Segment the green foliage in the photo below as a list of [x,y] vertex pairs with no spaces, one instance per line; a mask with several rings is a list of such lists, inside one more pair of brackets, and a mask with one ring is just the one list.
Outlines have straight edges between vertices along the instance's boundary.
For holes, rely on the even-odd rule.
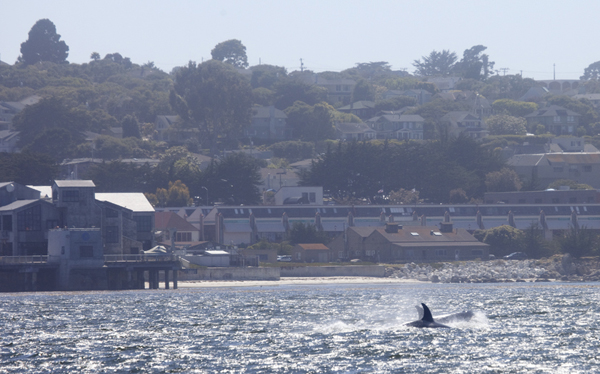
[[269,106],[273,105],[275,98],[275,93],[269,89],[262,87],[254,88],[252,92],[253,99],[253,103],[263,106]]
[[219,161],[215,161],[202,173],[198,182],[194,188],[195,194],[200,195],[201,186],[208,188],[210,201],[221,201],[233,205],[245,204],[246,205],[255,205],[259,203],[261,199],[261,195],[258,186],[261,180],[260,172],[260,168],[256,160],[252,157],[240,152],[236,152],[231,154]]
[[525,119],[504,114],[490,116],[486,121],[490,135],[526,135],[526,123]]
[[414,106],[417,102],[414,97],[403,96],[394,97],[386,100],[379,101],[375,103],[375,112],[384,111],[393,111],[401,109],[405,107]]
[[168,189],[158,188],[153,196],[150,194],[146,194],[149,199],[149,201],[154,202],[160,207],[178,207],[187,206],[193,203],[193,201],[190,197],[189,191],[186,185],[179,180],[173,182],[169,182]]
[[133,115],[126,115],[121,122],[121,126],[123,131],[123,137],[125,138],[130,137],[141,138],[140,127],[137,118]]
[[413,65],[416,69],[415,74],[422,76],[447,76],[451,74],[457,59],[457,57],[455,53],[448,50],[442,50],[440,53],[434,50],[427,56],[423,56],[422,60],[414,60]]
[[13,125],[20,133],[19,146],[23,148],[32,145],[35,139],[48,130],[63,129],[71,136],[63,141],[57,140],[67,149],[71,149],[75,146],[83,141],[83,131],[89,129],[91,123],[91,119],[87,111],[74,108],[68,108],[61,100],[50,97],[42,100],[35,104],[28,106],[13,118]]
[[597,234],[592,230],[582,228],[580,229],[572,229],[566,232],[566,233],[559,241],[560,247],[562,252],[571,254],[573,257],[577,258],[595,255],[598,253],[599,239]]
[[533,112],[539,108],[536,103],[518,101],[507,99],[500,99],[492,102],[492,108],[494,112],[500,114],[505,113],[511,116],[518,117],[523,117]]
[[252,100],[251,88],[247,80],[238,73],[230,66],[215,60],[211,60],[198,65],[192,62],[177,72],[176,82],[171,95],[171,104],[175,109],[184,122],[188,122],[200,130],[200,140],[204,140],[215,154],[219,141],[230,141],[241,136],[244,127],[249,125]]
[[96,186],[97,192],[143,192],[148,193],[155,192],[157,188],[165,186],[169,177],[158,168],[145,164],[140,166],[130,163],[124,163],[120,161],[114,161],[112,162],[105,162],[91,166],[85,174],[83,178],[93,180]]
[[29,32],[27,41],[21,43],[21,55],[18,59],[26,65],[31,65],[43,61],[48,61],[56,63],[67,63],[66,59],[68,55],[69,48],[64,41],[60,40],[60,35],[56,33],[56,26],[48,19],[39,19],[34,25]]
[[297,100],[305,103],[308,105],[314,105],[318,103],[326,101],[328,92],[326,88],[314,85],[310,85],[298,80],[289,78],[280,80],[276,83],[274,88],[275,94],[275,100],[274,104],[277,109],[283,110],[293,105]]
[[488,48],[482,45],[476,45],[464,51],[462,59],[454,65],[453,71],[468,79],[483,80],[487,79],[492,74],[493,70],[494,62],[489,61],[489,55],[482,53]]
[[552,189],[560,189],[560,187],[565,186],[569,187],[569,189],[574,190],[591,190],[595,189],[591,186],[586,184],[582,184],[572,180],[566,179],[559,179],[549,184],[547,188]]
[[595,61],[597,62],[592,63],[587,67],[584,70],[584,75],[579,78],[582,80],[595,80],[597,81],[600,77],[600,61]]
[[273,152],[274,157],[283,158],[293,162],[314,157],[315,149],[314,143],[310,142],[294,141],[287,141],[275,143],[268,147],[267,149]]
[[[514,252],[523,251],[524,233],[520,230],[508,225],[501,226],[486,230],[481,230],[486,232],[482,242],[490,245],[490,253],[499,256],[504,256]],[[481,236],[480,232],[478,236]]]
[[579,124],[583,126],[588,126],[593,123],[598,122],[599,117],[593,105],[589,100],[585,99],[574,99],[570,97],[563,95],[556,96],[551,96],[547,98],[548,104],[551,105],[557,105],[573,111],[580,115]]
[[529,257],[535,259],[545,257],[549,257],[553,255],[554,251],[552,247],[552,243],[548,241],[544,238],[544,233],[537,223],[532,223],[527,229],[523,230],[523,242],[522,247],[524,252],[528,254]]
[[389,194],[389,203],[394,205],[401,204],[415,204],[422,203],[424,200],[419,198],[419,191],[415,190],[406,190],[402,188],[396,191],[391,191]]
[[59,168],[55,161],[51,158],[43,154],[24,151],[20,153],[8,153],[0,152],[0,173],[3,181],[13,181],[25,185],[51,185],[54,179],[58,177],[59,173]]
[[375,101],[375,91],[373,85],[368,82],[364,79],[360,79],[356,84],[353,91],[352,96],[352,102],[363,101]]
[[419,143],[415,142],[400,143],[384,142],[339,142],[335,145],[330,144],[319,160],[314,163],[310,170],[301,173],[301,185],[322,185],[327,192],[339,199],[348,197],[372,199],[381,188],[386,191],[396,191],[402,188],[406,190],[418,189],[421,198],[429,202],[447,202],[452,189],[463,188],[469,196],[482,197],[485,190],[485,177],[487,173],[501,169],[504,164],[498,155],[481,147],[472,139],[460,137],[445,144],[438,142]]
[[231,39],[217,44],[211,52],[211,55],[213,59],[227,63],[232,65],[237,68],[244,68],[248,67],[247,57],[246,52],[246,47],[242,44],[240,40],[235,39]]
[[289,239],[290,243],[294,244],[305,243],[319,243],[326,244],[330,241],[326,233],[317,230],[315,226],[309,223],[305,224],[301,222],[294,222],[289,232]]
[[287,123],[292,129],[294,136],[303,141],[315,141],[334,138],[334,128],[333,121],[335,109],[324,101],[313,106],[297,101],[293,106],[286,109],[285,113],[287,116]]
[[251,85],[253,89],[262,88],[273,90],[274,86],[280,79],[284,79],[287,75],[287,70],[283,67],[276,66],[270,65],[258,65],[252,67]]
[[503,192],[518,191],[522,188],[522,183],[519,178],[517,173],[515,171],[505,167],[498,171],[493,172],[486,174],[485,182],[488,192]]

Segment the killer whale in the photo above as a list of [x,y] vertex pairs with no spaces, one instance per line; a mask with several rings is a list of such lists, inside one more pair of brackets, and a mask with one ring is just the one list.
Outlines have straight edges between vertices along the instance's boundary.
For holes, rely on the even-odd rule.
[[[436,322],[444,324],[452,322],[467,322],[471,320],[475,315],[474,311],[469,310],[461,312],[452,314],[437,316],[435,320]],[[417,305],[416,307],[419,314],[419,318],[422,318],[424,313],[422,307]]]
[[433,318],[431,312],[427,306],[423,303],[421,303],[423,310],[423,317],[419,320],[411,322],[406,324],[408,326],[422,328],[449,328],[449,326],[436,322]]

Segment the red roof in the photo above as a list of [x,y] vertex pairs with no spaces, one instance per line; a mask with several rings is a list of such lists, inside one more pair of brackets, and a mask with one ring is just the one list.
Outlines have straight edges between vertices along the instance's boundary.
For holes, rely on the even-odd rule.
[[180,231],[186,231],[184,232],[193,231],[198,231],[198,229],[188,222],[183,218],[175,213],[171,212],[155,212],[155,228],[159,230],[164,230],[174,228]]

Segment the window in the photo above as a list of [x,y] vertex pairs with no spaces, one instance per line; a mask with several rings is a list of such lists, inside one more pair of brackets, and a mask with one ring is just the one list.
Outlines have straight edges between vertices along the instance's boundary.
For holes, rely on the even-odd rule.
[[471,251],[472,255],[476,256],[480,256],[483,255],[483,250],[473,250]]
[[17,216],[18,231],[41,231],[41,207],[42,206],[39,205],[26,209],[18,213]]
[[554,116],[554,122],[557,123],[561,122],[561,117],[559,116]]
[[3,216],[2,217],[2,230],[8,231],[12,231],[12,216],[10,215],[5,215]]
[[436,255],[439,256],[446,256],[447,254],[447,250],[445,249],[437,249],[436,251]]
[[534,198],[534,203],[536,204],[540,204],[542,203],[542,199],[540,198],[536,198],[535,200]]
[[552,198],[552,203],[556,204],[560,203],[560,199],[558,198]]
[[87,246],[81,246],[79,247],[80,257],[83,258],[92,258],[93,256],[93,246],[85,245]]
[[570,197],[569,199],[569,203],[577,203],[577,198],[575,197]]
[[574,122],[574,116],[567,116],[567,122]]
[[77,190],[67,190],[63,191],[63,201],[66,202],[78,202],[79,200],[79,191]]
[[553,167],[553,171],[556,173],[562,173],[563,171],[563,167]]
[[341,85],[336,85],[336,91],[339,91],[337,92],[341,91]]
[[518,199],[518,203],[521,204],[525,204],[526,202],[526,200],[524,199]]
[[152,220],[150,216],[134,216],[133,219],[137,224],[137,232],[148,232],[152,231]]
[[310,192],[309,195],[309,200],[311,203],[315,203],[316,201],[316,193],[312,192]]
[[119,241],[119,233],[118,226],[106,226],[105,229],[105,239],[106,243],[118,243]]
[[592,172],[592,166],[590,165],[584,165],[583,167],[583,171],[586,172]]
[[192,240],[191,236],[191,232],[177,232],[176,237],[176,241],[179,242],[191,242]]

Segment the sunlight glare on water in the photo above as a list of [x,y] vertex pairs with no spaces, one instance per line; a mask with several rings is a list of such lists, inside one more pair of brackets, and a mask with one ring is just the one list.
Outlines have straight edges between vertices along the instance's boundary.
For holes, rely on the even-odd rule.
[[[584,373],[596,371],[599,364],[600,339],[598,318],[600,287],[596,284],[538,283],[514,284],[370,284],[219,288],[141,291],[73,293],[32,293],[0,295],[0,321],[3,333],[0,338],[0,366],[3,372],[142,372],[321,373],[470,373],[474,372],[491,373]],[[423,302],[430,307],[434,317],[470,310],[476,312],[470,321],[449,321],[450,329],[418,329],[404,324],[419,318],[415,306]]]

